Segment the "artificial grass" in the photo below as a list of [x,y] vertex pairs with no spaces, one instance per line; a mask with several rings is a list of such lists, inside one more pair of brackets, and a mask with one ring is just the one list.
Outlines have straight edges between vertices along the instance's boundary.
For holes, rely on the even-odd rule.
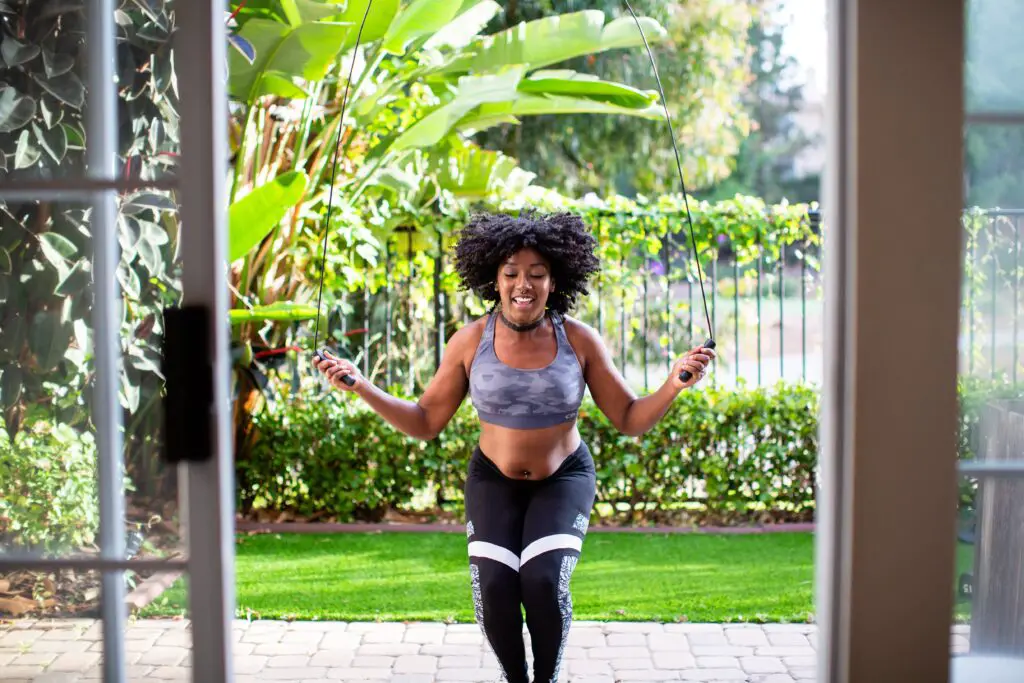
[[[813,609],[813,538],[811,534],[719,535],[613,534],[592,533],[587,538],[573,579],[574,613],[577,620],[734,621],[807,621]],[[240,616],[353,621],[378,620],[473,622],[465,536],[451,533],[370,533],[364,534],[264,534],[240,538],[236,548],[237,603]],[[185,582],[179,582],[142,612],[147,616],[182,614],[186,604]]]
[[[572,582],[575,620],[689,622],[806,622],[814,619],[814,539],[811,533],[749,534],[591,534],[587,538]],[[238,538],[236,564],[238,617],[269,619],[365,621],[440,621],[469,623],[473,621],[465,536],[452,533],[370,533],[362,534],[263,534]],[[181,580],[142,612],[143,616],[184,615],[187,587]],[[964,545],[957,560],[963,569],[971,549]]]

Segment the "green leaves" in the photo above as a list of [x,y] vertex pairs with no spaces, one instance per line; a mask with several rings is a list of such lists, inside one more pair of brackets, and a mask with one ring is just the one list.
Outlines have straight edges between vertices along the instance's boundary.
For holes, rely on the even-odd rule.
[[[252,12],[231,40],[239,49],[229,52],[229,95],[243,102],[251,103],[259,97],[273,95],[288,98],[303,98],[308,95],[295,81],[299,79],[311,81],[323,78],[339,55],[354,46],[358,30],[369,0],[355,0],[345,3],[311,0],[281,0],[275,7],[264,3],[253,3]],[[361,39],[363,44],[368,44],[383,37],[398,9],[398,0],[377,0],[371,7]]]
[[[399,11],[399,0],[374,0],[368,14],[360,41],[362,45],[368,45],[384,37]],[[347,23],[351,28],[343,46],[344,50],[351,49],[355,44],[359,26],[365,14],[368,0],[349,0],[345,5],[345,11],[334,19],[337,21]]]
[[3,36],[3,40],[0,43],[0,54],[7,66],[14,67],[18,66],[34,59],[40,52],[39,46],[20,42],[8,33]]
[[412,0],[405,9],[392,22],[382,42],[382,49],[389,53],[397,55],[403,54],[408,44],[413,40],[422,36],[431,34],[442,28],[458,15],[461,4],[455,0]]
[[[632,16],[622,16],[608,23],[602,31],[600,47],[600,51],[643,46],[643,39]],[[666,39],[668,35],[667,31],[656,21],[649,17],[637,17],[648,42],[652,46]]]
[[50,77],[36,73],[32,78],[45,90],[64,103],[76,109],[81,109],[84,103],[85,95],[85,86],[76,74],[71,71]]
[[415,148],[423,148],[440,142],[469,111],[485,103],[496,103],[516,98],[516,90],[524,71],[522,67],[513,67],[492,75],[465,77],[459,79],[457,93],[452,101],[436,109],[412,125],[393,142],[390,149],[394,151],[400,151]]
[[308,305],[289,302],[276,302],[269,305],[257,306],[247,309],[237,309],[229,311],[229,317],[232,325],[238,325],[246,323],[270,321],[279,322],[298,322],[315,318],[317,314],[317,307]]
[[0,368],[0,407],[6,409],[16,405],[21,395],[22,389],[22,370],[16,365],[12,363]]
[[36,101],[29,96],[20,94],[15,88],[4,84],[0,84],[0,133],[10,133],[23,127],[36,115]]
[[69,239],[60,234],[53,232],[47,232],[39,236],[39,246],[47,262],[63,277],[68,271],[69,260],[77,254],[77,248]]
[[[251,64],[236,51],[229,52],[229,70],[228,89],[231,96],[248,104],[262,94],[278,94],[293,97],[293,93],[280,93],[275,90],[275,85],[296,77],[311,80],[322,79],[345,43],[350,28],[343,24],[310,22],[293,26],[265,19],[251,19],[239,30],[238,35],[250,43],[256,51],[256,57]],[[264,80],[266,74],[274,74],[276,79]]]
[[272,181],[257,188],[241,199],[233,203],[229,209],[229,263],[244,256],[264,239],[269,232],[281,221],[287,211],[298,203],[304,195],[308,179],[304,173],[293,171],[279,176]]
[[484,104],[475,112],[459,122],[459,130],[476,132],[501,123],[518,120],[518,117],[577,113],[629,115],[652,119],[663,118],[662,109],[655,106],[639,109],[623,107],[595,100],[556,96],[522,96],[510,102]]
[[[550,16],[525,23],[475,42],[475,54],[468,54],[444,68],[445,71],[480,73],[513,64],[527,65],[532,70],[584,55],[597,53],[612,49],[642,46],[643,41],[634,24],[632,33],[621,18],[604,26],[604,13],[595,9],[575,13]],[[654,20],[644,19],[648,41],[653,44],[663,39],[668,33]]]
[[518,89],[522,93],[566,96],[590,99],[615,105],[619,107],[635,109],[645,109],[658,103],[659,97],[657,91],[642,91],[627,85],[602,80],[598,77],[569,70],[543,70],[534,73],[520,83]]
[[59,312],[45,311],[37,314],[33,320],[29,332],[29,345],[38,365],[42,370],[47,371],[54,369],[63,358],[71,341],[72,331],[71,326],[63,322]]
[[442,47],[461,48],[470,44],[473,40],[502,9],[500,5],[493,0],[468,0],[464,5],[463,9],[453,20],[436,32],[425,41],[424,48],[429,49],[437,49]]
[[519,168],[514,159],[495,151],[484,150],[474,145],[465,143],[452,149],[448,155],[438,160],[438,180],[441,188],[463,199],[481,200],[500,189],[512,193],[523,190],[532,179],[534,175]]

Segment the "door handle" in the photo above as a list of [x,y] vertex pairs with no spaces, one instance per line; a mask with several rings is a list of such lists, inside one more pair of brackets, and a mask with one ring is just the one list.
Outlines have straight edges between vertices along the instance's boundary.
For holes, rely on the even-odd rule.
[[163,458],[170,463],[207,461],[213,456],[213,365],[210,347],[210,315],[207,306],[196,305],[164,309],[164,340],[162,358],[162,370],[165,380]]

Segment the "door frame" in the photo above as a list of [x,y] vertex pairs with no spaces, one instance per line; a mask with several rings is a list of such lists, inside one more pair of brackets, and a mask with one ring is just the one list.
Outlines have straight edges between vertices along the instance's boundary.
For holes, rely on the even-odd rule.
[[[949,678],[955,551],[957,476],[956,449],[958,340],[962,270],[961,250],[964,24],[965,0],[828,0],[830,82],[827,109],[828,163],[825,178],[826,246],[826,362],[822,400],[817,552],[818,680],[827,683],[943,682]],[[917,272],[905,266],[910,257]]]
[[[86,36],[88,59],[86,112],[87,168],[85,176],[25,182],[7,182],[0,186],[0,200],[76,201],[91,205],[93,260],[94,306],[92,324],[96,368],[92,417],[96,427],[100,554],[96,557],[0,556],[0,569],[72,569],[101,572],[102,670],[106,683],[126,683],[125,632],[126,621],[124,571],[130,569],[187,572],[189,579],[189,614],[192,621],[193,680],[225,683],[233,679],[231,624],[234,614],[234,496],[232,444],[230,434],[228,298],[226,284],[226,236],[227,103],[224,79],[227,67],[224,5],[203,0],[177,0],[175,7],[177,21],[176,50],[188,40],[188,58],[175,60],[180,104],[181,151],[178,177],[145,182],[117,178],[117,104],[114,0],[88,0]],[[182,283],[184,303],[201,309],[211,330],[205,345],[209,357],[182,368],[188,382],[205,383],[213,390],[207,417],[211,437],[204,452],[191,454],[193,461],[180,464],[180,509],[188,554],[187,560],[125,560],[122,420],[119,395],[121,291],[116,276],[119,254],[116,220],[116,194],[140,188],[178,189],[180,197]]]

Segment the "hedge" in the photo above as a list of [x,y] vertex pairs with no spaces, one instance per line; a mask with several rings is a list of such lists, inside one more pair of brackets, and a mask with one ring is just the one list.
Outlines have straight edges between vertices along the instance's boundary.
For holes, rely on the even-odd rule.
[[[595,517],[623,521],[675,521],[694,515],[726,519],[762,516],[807,517],[814,505],[814,470],[817,448],[817,391],[808,385],[794,384],[737,390],[708,388],[683,393],[660,423],[641,439],[620,435],[587,397],[580,411],[580,431],[593,452],[598,468],[598,502]],[[425,510],[456,516],[460,515],[465,470],[479,433],[475,413],[468,399],[439,438],[429,442],[411,440],[386,424],[354,396],[334,392],[327,395],[295,396],[256,416],[257,441],[237,466],[239,506],[246,513],[262,508],[289,512],[301,518],[331,518],[341,521],[381,519],[387,512]]]
[[[593,452],[598,469],[598,502],[594,516],[597,523],[731,524],[812,519],[816,489],[818,434],[818,388],[802,383],[781,383],[772,387],[707,388],[682,393],[663,420],[650,432],[639,439],[620,435],[587,397],[580,412],[580,431]],[[409,439],[382,421],[355,396],[334,392],[290,397],[256,417],[257,441],[237,466],[238,502],[242,512],[252,515],[262,510],[285,512],[297,518],[343,521],[377,521],[390,512],[422,513],[459,520],[462,510],[462,491],[467,462],[479,436],[475,413],[468,399],[439,438],[428,443]],[[960,384],[963,415],[959,428],[959,457],[974,457],[978,408],[987,398],[1012,392],[1009,387],[988,383]],[[961,508],[970,509],[973,499],[973,483],[962,485]]]
[[[581,411],[581,432],[592,448],[599,473],[595,523],[740,523],[809,519],[814,514],[818,389],[804,384],[780,384],[773,387],[727,389],[711,387],[683,393],[660,424],[641,439],[620,436],[588,400]],[[297,517],[344,521],[379,520],[390,511],[417,512],[461,521],[463,476],[478,433],[475,413],[467,400],[440,438],[430,442],[412,441],[391,428],[351,395],[335,392],[290,397],[256,416],[258,439],[253,449],[241,455],[236,469],[240,509],[250,514],[285,512]],[[98,527],[95,443],[89,433],[40,421],[11,441],[0,428],[0,547],[60,553],[91,543]],[[1020,395],[1020,389],[1001,383],[971,381],[960,385],[961,419],[958,428],[959,458],[974,459],[979,443],[978,410],[989,399]],[[968,514],[973,506],[975,483],[968,479],[961,484],[960,509]]]

